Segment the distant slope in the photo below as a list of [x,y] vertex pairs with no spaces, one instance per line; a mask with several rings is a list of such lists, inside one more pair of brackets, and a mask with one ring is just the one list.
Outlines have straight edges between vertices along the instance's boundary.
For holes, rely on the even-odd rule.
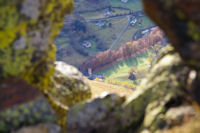
[[[141,0],[130,0],[126,3],[122,2],[119,0],[75,0],[75,6],[73,14],[70,15],[66,15],[65,23],[62,30],[59,35],[56,39],[54,43],[56,44],[57,48],[57,57],[56,55],[58,61],[63,61],[74,66],[79,67],[84,62],[98,53],[108,49],[114,44],[112,50],[117,49],[123,44],[129,41],[133,40],[133,37],[136,32],[147,29],[147,28],[155,25],[143,12]],[[134,17],[137,19],[137,23],[128,25],[127,17],[130,16],[130,23]],[[89,42],[91,45],[91,47],[84,47],[84,42]]]
[[107,50],[103,52],[100,52],[93,57],[84,62],[80,67],[80,70],[83,72],[87,72],[88,68],[90,68],[95,72],[101,70],[103,69],[101,68],[105,68],[117,63],[117,62],[131,58],[136,56],[146,51],[152,46],[159,43],[161,44],[166,43],[165,41],[163,32],[158,28],[156,28],[144,37],[135,41],[132,41],[125,44],[120,47],[119,49],[115,50]]
[[132,90],[121,86],[109,84],[105,82],[96,81],[92,80],[87,80],[89,84],[91,87],[92,94],[92,98],[97,97],[95,96],[100,96],[103,92],[114,93],[119,94],[117,95],[122,95],[128,97],[132,95],[134,91]]

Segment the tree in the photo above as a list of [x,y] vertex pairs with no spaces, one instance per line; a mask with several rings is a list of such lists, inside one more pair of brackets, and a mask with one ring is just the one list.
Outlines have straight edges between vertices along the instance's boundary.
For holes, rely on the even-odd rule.
[[78,20],[75,20],[72,24],[73,27],[75,31],[81,31],[86,32],[87,29],[85,24],[82,22]]

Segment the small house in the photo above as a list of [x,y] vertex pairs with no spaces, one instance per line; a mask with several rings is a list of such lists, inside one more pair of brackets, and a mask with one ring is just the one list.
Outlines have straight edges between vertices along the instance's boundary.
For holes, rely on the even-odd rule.
[[121,2],[126,3],[129,1],[127,0],[121,0]]
[[92,46],[90,42],[88,41],[84,41],[82,44],[82,46],[86,48],[90,48]]
[[107,17],[111,15],[111,12],[109,10],[105,10],[104,12],[104,16]]
[[133,26],[136,24],[137,20],[135,17],[131,20],[130,24]]
[[96,24],[96,26],[97,26],[101,27],[105,25],[106,24],[102,21],[98,21]]
[[148,34],[149,33],[149,29],[145,29],[147,30],[143,30],[141,33],[144,35]]

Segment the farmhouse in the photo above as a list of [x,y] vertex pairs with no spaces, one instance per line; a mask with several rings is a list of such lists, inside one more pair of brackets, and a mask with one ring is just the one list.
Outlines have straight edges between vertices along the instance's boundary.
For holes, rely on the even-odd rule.
[[84,41],[82,44],[82,46],[86,48],[90,48],[92,46],[90,42],[88,41]]
[[137,20],[135,17],[131,20],[131,23],[130,21],[131,26],[134,26],[136,24]]
[[141,33],[144,35],[146,35],[150,32],[149,29],[145,29],[147,30],[143,30]]
[[96,24],[96,26],[97,26],[101,27],[105,25],[106,24],[102,21],[98,21]]
[[109,10],[105,10],[104,12],[104,16],[107,17],[111,15],[111,12]]
[[127,0],[121,0],[121,2],[126,3],[129,1]]

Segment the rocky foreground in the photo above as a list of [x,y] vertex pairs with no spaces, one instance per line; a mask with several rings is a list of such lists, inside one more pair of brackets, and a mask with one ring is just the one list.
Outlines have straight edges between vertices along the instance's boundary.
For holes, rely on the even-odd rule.
[[[185,132],[198,133],[200,127],[199,123],[200,85],[200,53],[200,19],[199,15],[200,9],[200,1],[182,0],[171,1],[167,0],[143,0],[146,13],[164,30],[172,44],[166,49],[162,53],[149,74],[129,99],[113,94],[108,95],[102,98],[97,98],[88,102],[83,101],[91,97],[90,89],[80,74],[76,69],[61,62],[54,63],[55,50],[52,42],[63,24],[64,18],[64,14],[72,10],[73,4],[71,0],[52,0],[48,1],[44,0],[24,0],[6,1],[0,0],[0,15],[2,18],[0,21],[0,78],[0,132],[16,132],[20,133],[35,132],[48,133],[52,132],[57,133],[61,132],[78,133],[126,133],[139,132],[143,133],[160,132],[170,132],[170,130],[179,131],[174,128],[184,126],[190,128],[189,120],[195,122],[193,125],[194,130],[184,130]],[[24,128],[16,131],[23,126],[32,126],[29,128]],[[58,121],[59,126],[55,123]],[[81,101],[83,103],[76,104]]]

